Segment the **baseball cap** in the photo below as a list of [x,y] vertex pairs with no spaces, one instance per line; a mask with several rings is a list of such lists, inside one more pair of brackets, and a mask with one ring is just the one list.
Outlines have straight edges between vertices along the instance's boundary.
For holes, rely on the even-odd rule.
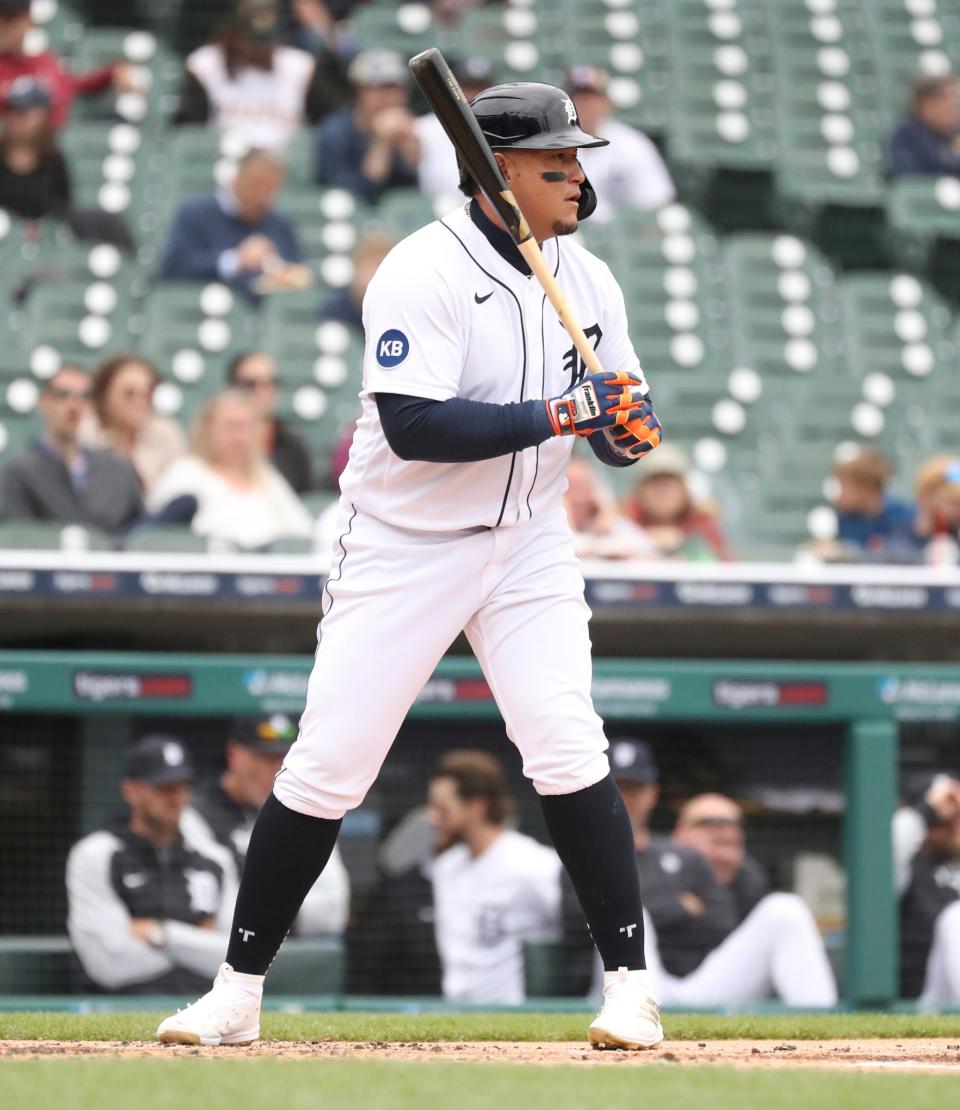
[[576,65],[568,69],[565,78],[565,86],[568,92],[592,92],[605,94],[608,82],[608,73],[600,67],[585,65]]
[[378,48],[372,48],[361,52],[353,59],[348,69],[348,78],[353,85],[407,85],[408,71],[400,54],[390,50]]
[[645,741],[628,738],[617,738],[610,741],[609,759],[614,780],[631,782],[642,785],[657,783],[659,779],[659,771],[650,746]]
[[124,778],[159,785],[177,781],[193,781],[195,774],[188,752],[182,743],[174,737],[163,735],[149,735],[137,741],[127,753]]
[[0,15],[22,14],[28,12],[31,8],[32,4],[32,0],[0,0]]
[[267,716],[250,716],[234,718],[230,733],[231,740],[259,754],[276,754],[285,755],[297,738],[298,730],[297,723],[285,714],[274,714]]
[[13,111],[25,111],[39,107],[49,109],[52,104],[51,95],[45,86],[31,77],[26,75],[16,78],[8,88],[3,103],[4,110]]

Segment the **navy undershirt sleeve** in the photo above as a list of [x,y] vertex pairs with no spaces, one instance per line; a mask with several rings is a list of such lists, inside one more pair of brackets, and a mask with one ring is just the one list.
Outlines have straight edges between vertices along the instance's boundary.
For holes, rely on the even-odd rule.
[[453,398],[442,401],[400,394],[376,393],[375,397],[382,427],[389,446],[401,459],[440,463],[469,462],[500,457],[544,442],[553,435],[544,401],[536,399],[517,403],[500,404]]

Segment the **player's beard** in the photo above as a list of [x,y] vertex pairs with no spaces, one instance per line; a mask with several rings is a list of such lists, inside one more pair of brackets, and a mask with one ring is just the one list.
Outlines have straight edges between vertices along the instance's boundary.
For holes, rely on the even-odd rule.
[[578,220],[575,218],[571,220],[556,220],[552,226],[552,232],[555,237],[563,236],[572,234],[576,232],[578,227]]

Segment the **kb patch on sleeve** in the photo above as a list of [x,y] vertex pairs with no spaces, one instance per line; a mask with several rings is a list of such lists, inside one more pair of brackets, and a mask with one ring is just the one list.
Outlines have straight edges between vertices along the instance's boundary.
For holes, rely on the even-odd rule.
[[396,329],[389,329],[383,333],[377,342],[376,353],[377,362],[382,367],[387,369],[394,368],[404,361],[409,351],[409,342],[404,333]]

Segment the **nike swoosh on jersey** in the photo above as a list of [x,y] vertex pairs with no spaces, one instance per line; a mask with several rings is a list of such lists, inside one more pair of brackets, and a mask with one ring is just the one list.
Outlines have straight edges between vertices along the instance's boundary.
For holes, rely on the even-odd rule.
[[129,889],[135,889],[143,886],[149,881],[149,877],[145,874],[139,874],[134,873],[122,875],[122,884]]
[[475,293],[475,301],[478,305],[483,303],[487,300],[493,295],[493,290],[491,292],[482,297],[477,293]]

